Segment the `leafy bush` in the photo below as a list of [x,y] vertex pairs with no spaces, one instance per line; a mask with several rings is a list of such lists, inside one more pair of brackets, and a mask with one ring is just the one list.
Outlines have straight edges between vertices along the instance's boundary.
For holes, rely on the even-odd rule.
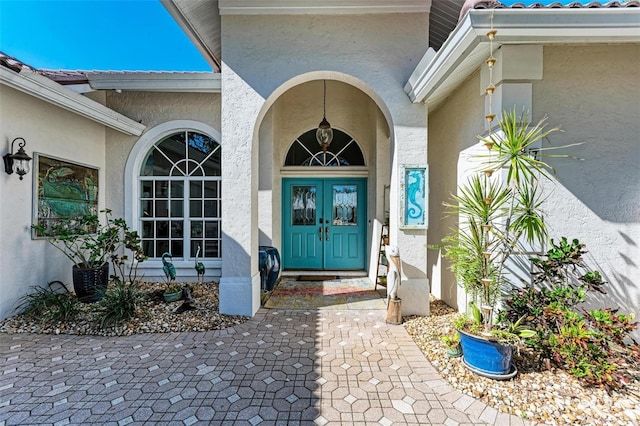
[[145,293],[138,288],[137,281],[126,283],[121,280],[116,279],[113,286],[107,290],[103,298],[100,302],[100,311],[98,319],[100,327],[103,328],[111,326],[115,326],[135,316],[138,308],[145,294]]
[[[53,322],[73,320],[77,315],[79,311],[78,299],[72,294],[68,292],[62,283],[58,281],[49,282],[47,287],[33,286],[34,291],[20,298],[17,309],[30,318]],[[64,290],[62,291],[54,289],[56,284]]]
[[502,315],[512,322],[523,317],[526,324],[536,332],[526,343],[540,352],[540,358],[552,360],[557,366],[567,370],[580,379],[587,385],[600,386],[608,390],[622,388],[628,380],[618,367],[627,362],[640,363],[640,346],[628,335],[639,326],[633,319],[633,315],[618,314],[617,309],[578,310],[577,306],[585,300],[588,291],[606,292],[603,288],[605,283],[599,271],[590,271],[584,262],[585,246],[575,239],[570,242],[564,236],[557,245],[551,240],[551,248],[543,258],[531,259],[538,270],[534,275],[534,285],[540,288],[526,288],[516,289]]

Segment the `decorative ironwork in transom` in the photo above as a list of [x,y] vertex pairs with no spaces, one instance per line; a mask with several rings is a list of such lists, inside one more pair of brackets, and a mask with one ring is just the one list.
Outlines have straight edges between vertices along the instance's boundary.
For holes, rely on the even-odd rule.
[[323,166],[327,167],[350,166],[365,166],[363,154],[357,142],[350,136],[344,132],[334,128],[334,133],[333,140],[326,151],[323,152],[316,139],[316,130],[314,129],[307,131],[296,139],[291,146],[287,154],[285,162],[285,166]]

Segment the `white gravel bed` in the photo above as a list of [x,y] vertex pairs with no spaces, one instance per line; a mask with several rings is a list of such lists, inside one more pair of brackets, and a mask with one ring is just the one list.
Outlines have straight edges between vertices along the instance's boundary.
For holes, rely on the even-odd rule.
[[22,315],[17,315],[0,323],[0,332],[13,333],[26,333],[92,335],[110,336],[127,335],[142,333],[155,333],[189,331],[201,331],[222,329],[246,322],[249,317],[224,315],[218,312],[218,284],[214,282],[193,285],[193,292],[195,309],[179,313],[173,312],[182,305],[184,301],[166,302],[161,298],[165,287],[163,283],[142,283],[140,288],[148,294],[138,312],[139,316],[116,327],[101,329],[97,326],[96,315],[97,303],[87,304],[81,304],[81,313],[75,321],[69,322],[46,323],[30,319]]
[[637,369],[631,370],[636,379],[622,391],[609,394],[603,389],[583,387],[577,379],[558,369],[535,371],[532,359],[522,352],[515,360],[520,372],[514,379],[507,381],[496,381],[476,375],[463,366],[462,358],[449,358],[446,353],[444,343],[440,341],[440,336],[453,333],[452,321],[458,313],[442,302],[432,298],[430,317],[406,317],[404,326],[425,355],[439,371],[443,378],[458,390],[480,400],[502,412],[509,413],[544,424],[557,425],[640,425],[640,373]]

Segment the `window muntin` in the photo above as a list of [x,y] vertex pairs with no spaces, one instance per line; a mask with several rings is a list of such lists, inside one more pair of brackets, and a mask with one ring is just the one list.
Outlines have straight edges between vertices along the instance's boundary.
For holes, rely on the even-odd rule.
[[195,258],[198,244],[201,248],[201,258],[217,259],[221,258],[221,235],[220,231],[221,203],[221,147],[215,140],[201,133],[186,131],[173,134],[163,139],[150,150],[143,162],[140,179],[141,196],[139,206],[142,243],[145,254],[151,258],[160,258],[164,252],[170,252],[174,258]]
[[347,134],[337,129],[333,129],[334,137],[326,152],[322,151],[316,139],[316,130],[313,129],[306,132],[296,139],[291,146],[287,154],[285,161],[285,166],[327,166],[331,167],[344,166],[364,166],[365,164],[362,152],[356,141]]

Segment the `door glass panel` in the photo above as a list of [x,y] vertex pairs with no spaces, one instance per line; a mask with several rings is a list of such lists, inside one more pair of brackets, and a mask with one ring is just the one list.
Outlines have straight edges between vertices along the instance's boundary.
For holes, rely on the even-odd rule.
[[332,185],[332,221],[333,225],[340,225],[344,226],[349,225],[357,225],[357,185]]
[[292,205],[292,225],[307,225],[316,223],[316,185],[300,186],[294,186],[291,187],[292,193],[291,201]]

